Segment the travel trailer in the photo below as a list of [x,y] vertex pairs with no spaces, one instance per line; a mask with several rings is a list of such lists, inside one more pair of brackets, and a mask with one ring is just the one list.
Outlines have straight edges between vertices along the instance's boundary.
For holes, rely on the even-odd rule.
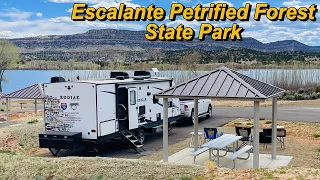
[[[51,83],[43,84],[45,99],[44,119],[45,123],[45,132],[39,134],[39,142],[41,148],[48,148],[54,156],[62,149],[75,149],[82,146],[94,148],[98,144],[104,141],[120,137],[129,142],[136,151],[143,150],[143,143],[145,138],[145,134],[154,132],[156,127],[162,127],[162,123],[163,103],[161,99],[155,99],[153,95],[173,85],[173,80],[168,78],[156,77],[151,77],[150,72],[140,71],[136,71],[133,77],[129,77],[127,73],[123,72],[112,72],[110,79],[98,81],[78,81],[74,82],[66,81],[62,78],[55,77],[51,79]],[[179,99],[169,99],[168,112],[169,122],[178,121],[181,116],[180,103]]]

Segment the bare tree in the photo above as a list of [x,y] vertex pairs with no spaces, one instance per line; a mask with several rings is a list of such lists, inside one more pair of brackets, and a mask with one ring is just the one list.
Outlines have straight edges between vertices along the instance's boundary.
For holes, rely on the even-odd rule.
[[181,57],[181,58],[180,62],[185,65],[186,65],[187,69],[191,70],[194,75],[197,75],[197,65],[200,61],[201,57],[201,54],[198,52],[194,52],[192,53],[188,53]]
[[7,68],[18,60],[20,55],[20,49],[17,47],[12,43],[7,40],[0,40],[0,92],[2,92],[2,83],[4,79],[4,73]]

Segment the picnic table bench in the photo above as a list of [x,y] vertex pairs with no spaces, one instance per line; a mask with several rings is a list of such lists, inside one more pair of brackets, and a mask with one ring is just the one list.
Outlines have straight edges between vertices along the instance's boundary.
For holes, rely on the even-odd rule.
[[[252,149],[252,146],[245,146],[240,149],[237,151],[235,151],[235,142],[236,142],[242,138],[242,136],[238,136],[233,134],[225,134],[220,137],[216,139],[210,141],[202,145],[201,148],[196,151],[191,153],[192,156],[194,156],[194,163],[196,163],[196,157],[201,154],[209,150],[209,159],[212,160],[211,156],[212,154],[212,150],[217,150],[217,154],[213,156],[215,156],[216,157],[217,163],[218,166],[221,167],[219,157],[220,157],[219,152],[221,150],[226,150],[226,152],[224,156],[227,155],[229,145],[233,144],[233,148],[232,151],[234,154],[228,159],[233,160],[234,167],[233,168],[235,167],[235,159],[237,158],[244,153],[247,152]],[[249,157],[247,158],[241,158],[244,159],[248,159]]]

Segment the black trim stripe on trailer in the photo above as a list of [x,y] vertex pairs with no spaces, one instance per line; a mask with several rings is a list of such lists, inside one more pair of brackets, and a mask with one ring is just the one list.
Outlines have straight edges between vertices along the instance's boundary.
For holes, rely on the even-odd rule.
[[101,91],[99,92],[103,92],[116,95],[116,93],[115,92],[107,91]]
[[156,87],[152,87],[152,88],[157,89],[162,91],[164,89]]

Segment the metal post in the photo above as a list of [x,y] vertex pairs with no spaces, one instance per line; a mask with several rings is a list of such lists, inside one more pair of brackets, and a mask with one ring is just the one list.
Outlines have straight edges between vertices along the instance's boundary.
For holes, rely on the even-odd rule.
[[37,117],[37,99],[35,99],[35,114]]
[[197,151],[198,149],[198,99],[194,99],[194,151]]
[[45,99],[42,100],[43,106],[43,120],[45,123]]
[[163,98],[163,162],[168,162],[168,98]]
[[260,108],[260,102],[258,101],[254,101],[254,138],[253,161],[253,168],[259,168],[259,124],[260,116],[259,118]]
[[8,121],[9,119],[9,100],[10,99],[6,98],[6,115]]
[[276,159],[277,151],[276,153],[277,137],[277,97],[274,97],[272,100],[272,159]]

